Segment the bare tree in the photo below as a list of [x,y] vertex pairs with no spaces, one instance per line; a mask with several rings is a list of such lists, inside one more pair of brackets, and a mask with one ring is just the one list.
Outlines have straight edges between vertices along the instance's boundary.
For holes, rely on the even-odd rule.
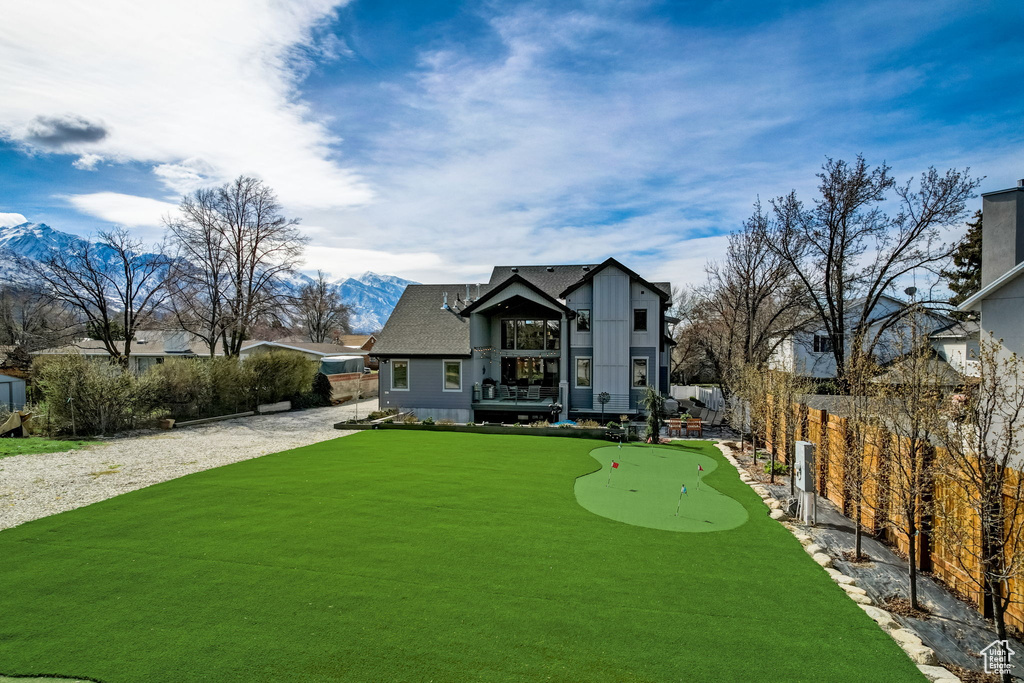
[[770,232],[767,228],[768,217],[757,202],[754,212],[739,231],[730,235],[725,261],[707,265],[708,283],[701,290],[691,316],[695,329],[699,331],[698,341],[704,354],[722,381],[723,391],[727,397],[733,391],[732,382],[739,379],[748,366],[764,369],[779,343],[807,318],[803,293],[796,281],[792,266],[769,247]]
[[165,246],[160,243],[146,252],[141,241],[124,228],[117,228],[99,233],[97,243],[78,239],[68,251],[53,250],[36,266],[36,272],[45,284],[51,296],[78,312],[85,320],[88,327],[103,345],[109,356],[123,367],[127,367],[135,334],[140,327],[150,321],[165,302],[168,294],[166,283],[168,264]]
[[71,340],[76,332],[81,329],[81,324],[67,308],[41,288],[33,287],[18,287],[6,285],[0,288],[0,344],[16,346],[31,351],[60,345]]
[[906,539],[908,546],[908,573],[911,607],[919,609],[917,590],[917,563],[919,532],[928,530],[925,521],[931,512],[932,491],[936,470],[934,445],[941,431],[941,412],[944,401],[943,391],[950,379],[928,343],[925,332],[913,321],[907,331],[912,349],[879,378],[883,383],[881,407],[884,412],[886,427],[891,436],[883,449],[882,462],[886,469],[886,493],[893,513],[884,520],[888,526]]
[[208,343],[212,356],[218,343],[226,355],[237,356],[255,323],[282,316],[290,302],[283,286],[286,278],[294,273],[299,265],[306,240],[297,228],[298,220],[284,217],[275,193],[259,179],[243,175],[218,188],[197,191],[182,200],[178,217],[167,222],[180,254],[187,263],[176,274],[176,308],[181,324]]
[[[986,611],[994,618],[999,641],[1007,639],[1005,613],[1012,604],[1021,602],[1021,583],[1024,578],[1024,545],[1020,540],[1024,530],[1024,479],[1020,472],[1024,450],[1024,361],[1015,354],[1007,354],[996,339],[982,339],[978,356],[979,382],[968,385],[964,394],[956,396],[951,406],[951,419],[947,422],[942,436],[943,494],[936,496],[937,510],[944,522],[938,527],[943,540],[956,550],[955,555],[966,577],[975,582],[983,594]],[[1010,682],[1010,674],[1003,674],[1003,681]]]
[[[803,378],[798,373],[774,370],[764,373],[768,392],[772,398],[771,421],[774,433],[773,446],[771,453],[771,483],[775,482],[775,459],[780,444],[785,454],[786,464],[792,469],[795,457],[795,440],[797,424],[799,419],[797,403],[802,396],[811,392],[811,383]],[[795,478],[790,475],[790,494],[795,496]]]
[[337,334],[346,334],[350,332],[349,322],[350,308],[344,304],[338,291],[327,279],[325,273],[318,270],[316,279],[303,287],[295,303],[295,310],[297,321],[302,327],[304,333],[311,342],[323,343]]
[[[828,158],[820,174],[819,195],[812,208],[806,208],[793,192],[772,202],[774,219],[760,224],[766,229],[765,243],[791,270],[816,314],[817,322],[828,336],[840,383],[846,382],[851,355],[871,354],[882,335],[904,315],[902,310],[881,319],[875,313],[881,298],[891,292],[899,279],[918,270],[937,274],[947,264],[953,248],[941,243],[939,229],[959,222],[965,215],[965,204],[981,182],[954,168],[940,175],[933,167],[923,174],[916,190],[912,188],[912,179],[898,186],[884,164],[871,169],[861,155],[852,163]],[[899,211],[891,215],[882,210],[881,205],[889,199],[892,192]]]

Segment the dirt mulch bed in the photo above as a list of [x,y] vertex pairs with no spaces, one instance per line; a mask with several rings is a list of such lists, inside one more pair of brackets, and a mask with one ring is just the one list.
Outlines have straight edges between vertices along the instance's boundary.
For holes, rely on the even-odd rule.
[[859,557],[855,555],[855,551],[849,550],[851,551],[842,551],[841,556],[843,560],[857,567],[870,567],[874,565],[874,563],[870,556],[862,553]]
[[912,607],[909,599],[899,596],[889,596],[882,601],[882,608],[898,615],[911,618],[926,619],[930,616],[930,612],[922,608],[916,609]]
[[952,664],[944,664],[945,668],[958,677],[964,683],[1000,683],[1001,677],[997,674],[987,674],[982,672],[970,670],[960,666]]

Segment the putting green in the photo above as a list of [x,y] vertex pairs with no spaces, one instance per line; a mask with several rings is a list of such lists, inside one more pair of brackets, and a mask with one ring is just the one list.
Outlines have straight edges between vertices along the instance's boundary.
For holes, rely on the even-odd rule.
[[[708,478],[719,466],[714,459],[686,447],[656,447],[632,445],[623,447],[602,447],[594,450],[589,454],[601,463],[602,469],[576,479],[575,496],[581,506],[597,515],[636,526],[679,532],[706,532],[737,528],[748,520],[748,512],[739,502],[715,489],[711,484],[717,476]],[[621,464],[617,469],[611,469],[612,460]],[[704,467],[698,484],[698,465]],[[680,497],[683,484],[687,493]]]

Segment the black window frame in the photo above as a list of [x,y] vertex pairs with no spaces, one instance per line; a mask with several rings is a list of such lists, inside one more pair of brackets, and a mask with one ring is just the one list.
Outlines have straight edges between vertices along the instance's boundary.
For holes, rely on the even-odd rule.
[[[591,309],[578,309],[576,312],[576,332],[591,332]],[[585,321],[585,325],[580,326],[581,321]]]
[[[633,332],[648,332],[648,308],[633,308]],[[638,326],[638,322],[640,318],[638,314],[642,314],[642,327]]]

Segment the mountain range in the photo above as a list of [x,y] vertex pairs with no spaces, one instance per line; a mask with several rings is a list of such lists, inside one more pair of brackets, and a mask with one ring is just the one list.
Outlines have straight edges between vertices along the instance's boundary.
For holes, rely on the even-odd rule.
[[[5,283],[24,286],[38,284],[31,268],[32,262],[40,262],[52,249],[67,250],[83,242],[83,238],[56,230],[45,224],[28,222],[9,226],[0,225],[0,284]],[[407,285],[416,283],[391,275],[383,275],[368,271],[356,278],[347,278],[331,283],[352,311],[350,321],[354,333],[365,333],[380,331]],[[291,293],[296,294],[302,287],[313,282],[312,278],[302,273],[297,273],[283,284]]]

